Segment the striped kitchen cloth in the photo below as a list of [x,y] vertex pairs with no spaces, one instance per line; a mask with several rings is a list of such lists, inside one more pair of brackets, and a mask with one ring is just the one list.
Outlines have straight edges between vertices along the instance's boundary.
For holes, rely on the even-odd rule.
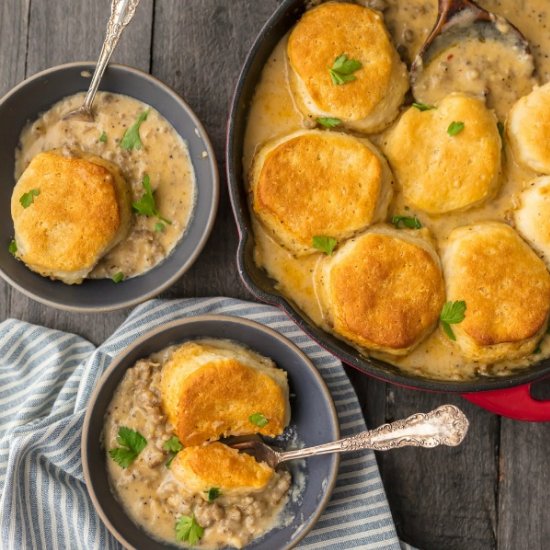
[[[93,549],[104,550],[121,548],[101,522],[94,510],[83,481],[80,453],[80,438],[85,409],[93,389],[115,355],[143,333],[164,323],[189,316],[204,314],[227,314],[255,320],[276,330],[291,340],[309,356],[319,370],[334,397],[343,436],[366,429],[355,392],[340,362],[310,339],[284,314],[273,307],[226,298],[171,300],[154,300],[137,307],[119,329],[98,349],[82,337],[10,319],[0,325],[0,547],[4,550],[35,549],[43,550]],[[337,484],[331,501],[315,527],[298,547],[306,549],[401,549],[396,533],[373,452],[343,455]]]

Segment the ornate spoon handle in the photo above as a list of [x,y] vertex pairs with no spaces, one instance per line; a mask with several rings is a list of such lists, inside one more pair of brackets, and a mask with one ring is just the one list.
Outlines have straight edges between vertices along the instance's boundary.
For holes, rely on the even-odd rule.
[[293,459],[325,454],[355,451],[363,449],[386,450],[407,446],[434,447],[439,445],[456,446],[462,442],[468,430],[469,422],[463,413],[456,407],[452,405],[444,405],[428,413],[419,413],[411,416],[406,419],[383,425],[373,430],[363,432],[354,436],[314,447],[281,453],[279,455],[279,462]]
[[91,112],[92,105],[100,83],[108,63],[124,29],[133,17],[140,0],[112,0],[111,9],[111,15],[108,22],[105,39],[102,48],[83,106],[84,110]]

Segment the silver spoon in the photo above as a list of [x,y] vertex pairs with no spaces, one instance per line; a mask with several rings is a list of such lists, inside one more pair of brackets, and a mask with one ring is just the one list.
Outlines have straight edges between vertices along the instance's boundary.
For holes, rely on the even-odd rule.
[[317,446],[284,452],[280,452],[267,445],[258,437],[235,438],[226,442],[232,447],[252,455],[260,462],[264,462],[273,468],[286,461],[327,454],[347,452],[369,449],[380,451],[388,450],[408,446],[412,446],[432,448],[440,445],[457,446],[462,442],[468,430],[469,422],[461,410],[452,405],[443,405],[428,413],[419,413],[402,420],[383,425],[373,430],[365,431],[353,436]]
[[469,36],[477,36],[483,39],[492,38],[504,42],[512,48],[516,49],[517,55],[531,62],[534,75],[536,68],[529,43],[523,34],[511,23],[506,19],[484,9],[472,0],[438,0],[438,18],[434,27],[411,66],[411,80],[413,84],[425,66],[443,50]]
[[112,0],[111,9],[111,14],[108,22],[104,42],[101,51],[89,88],[82,106],[68,113],[64,118],[78,118],[85,121],[93,122],[94,118],[92,107],[101,80],[111,57],[118,43],[124,29],[133,17],[140,0]]

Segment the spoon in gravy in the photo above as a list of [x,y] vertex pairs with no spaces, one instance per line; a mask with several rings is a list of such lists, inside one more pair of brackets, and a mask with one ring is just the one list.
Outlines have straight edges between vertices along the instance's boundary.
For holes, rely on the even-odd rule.
[[[495,109],[501,118],[518,98],[530,92],[533,86],[537,83],[535,63],[529,43],[521,32],[505,18],[481,8],[472,0],[439,0],[437,22],[411,66],[411,79],[415,100],[420,101],[431,100],[435,102],[441,99],[433,89],[438,88],[441,92],[462,91],[481,95],[485,97],[489,106]],[[503,97],[502,88],[507,90],[508,97]]]
[[112,0],[111,9],[111,15],[108,22],[103,46],[83,104],[81,107],[68,113],[64,118],[77,118],[84,121],[93,122],[94,118],[92,107],[101,80],[112,55],[116,47],[124,29],[129,23],[133,17],[140,0]]

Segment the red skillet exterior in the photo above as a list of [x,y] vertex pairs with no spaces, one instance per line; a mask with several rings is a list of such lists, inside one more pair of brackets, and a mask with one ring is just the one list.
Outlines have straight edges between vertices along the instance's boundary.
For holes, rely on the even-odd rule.
[[358,351],[319,328],[289,300],[280,294],[275,287],[275,282],[256,266],[253,259],[253,249],[254,245],[242,164],[243,152],[242,148],[249,106],[263,67],[274,47],[298,19],[305,9],[306,0],[285,0],[267,22],[250,50],[238,80],[231,107],[227,132],[226,165],[230,198],[240,236],[237,261],[239,273],[246,286],[259,300],[277,306],[282,309],[307,333],[325,348],[343,361],[364,373],[381,380],[410,388],[441,392],[463,393],[466,398],[496,413],[523,420],[539,421],[550,420],[550,402],[543,402],[532,399],[530,395],[530,383],[550,375],[550,360],[546,360],[512,375],[492,378],[485,377],[463,382],[433,380],[405,373],[387,363],[362,356]]

